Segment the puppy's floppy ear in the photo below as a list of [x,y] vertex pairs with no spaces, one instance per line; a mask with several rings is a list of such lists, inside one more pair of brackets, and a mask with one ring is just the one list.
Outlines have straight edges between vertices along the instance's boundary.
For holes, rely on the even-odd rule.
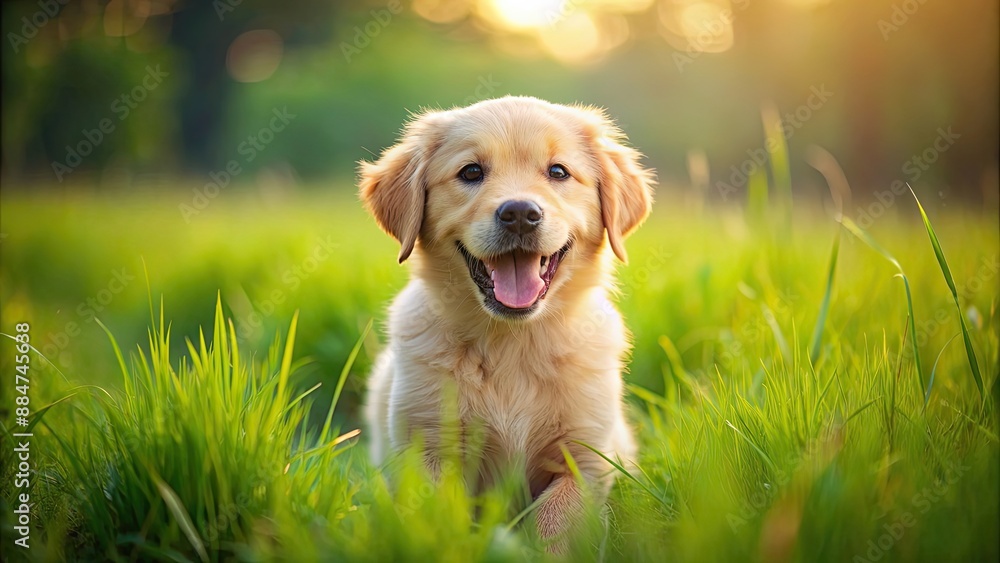
[[426,193],[426,170],[428,161],[438,142],[434,137],[435,113],[426,113],[417,117],[406,126],[399,142],[385,151],[375,163],[361,161],[360,166],[359,195],[366,208],[375,218],[381,228],[400,242],[399,263],[404,262],[412,252],[419,234],[423,218]]
[[590,108],[584,108],[591,116],[588,130],[598,168],[598,185],[603,223],[607,232],[609,243],[616,256],[624,263],[628,260],[623,240],[642,223],[650,212],[652,203],[652,187],[655,183],[654,172],[640,165],[641,153],[623,144],[625,135],[602,111]]

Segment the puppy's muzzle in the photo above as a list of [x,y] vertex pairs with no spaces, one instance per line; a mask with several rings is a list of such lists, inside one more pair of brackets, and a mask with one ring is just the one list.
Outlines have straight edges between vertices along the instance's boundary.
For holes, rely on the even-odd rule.
[[523,200],[509,200],[500,205],[496,213],[496,220],[499,225],[512,234],[522,236],[532,233],[543,220],[543,211],[535,202]]

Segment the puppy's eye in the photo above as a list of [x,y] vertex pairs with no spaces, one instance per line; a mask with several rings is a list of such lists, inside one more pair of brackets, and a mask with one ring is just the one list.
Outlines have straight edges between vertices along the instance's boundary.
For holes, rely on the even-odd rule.
[[565,179],[569,177],[569,173],[563,165],[559,164],[551,165],[548,171],[549,176],[554,179],[561,180]]
[[470,164],[463,167],[459,172],[458,177],[463,181],[472,183],[481,181],[484,175],[482,167],[478,164]]

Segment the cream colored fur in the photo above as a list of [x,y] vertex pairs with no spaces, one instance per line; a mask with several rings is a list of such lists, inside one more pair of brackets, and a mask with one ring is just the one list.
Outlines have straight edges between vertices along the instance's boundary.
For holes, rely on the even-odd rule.
[[[361,163],[361,198],[381,226],[401,243],[400,261],[411,260],[411,281],[392,303],[388,323],[388,348],[379,356],[370,380],[366,413],[373,456],[378,463],[420,435],[428,449],[429,464],[436,471],[441,448],[447,444],[445,413],[457,412],[461,438],[475,427],[485,432],[480,473],[466,478],[478,486],[488,485],[500,470],[523,470],[535,496],[545,496],[534,518],[543,537],[556,537],[571,524],[584,496],[566,465],[563,448],[570,453],[598,498],[605,497],[614,477],[609,464],[576,442],[588,443],[610,457],[627,460],[635,456],[635,446],[623,409],[622,371],[630,336],[610,300],[614,255],[625,260],[624,238],[646,218],[651,204],[652,174],[638,164],[639,154],[622,143],[622,133],[600,112],[591,108],[560,106],[532,98],[506,97],[455,110],[423,113],[407,126],[400,141],[374,163]],[[459,242],[479,258],[495,230],[495,211],[502,202],[513,198],[535,200],[545,212],[538,236],[546,252],[555,252],[569,240],[574,241],[537,310],[529,319],[509,320],[489,314],[455,242]],[[486,172],[483,183],[472,188],[457,178],[458,171],[469,162],[481,162]],[[563,164],[573,177],[558,183],[546,175],[552,163]]]

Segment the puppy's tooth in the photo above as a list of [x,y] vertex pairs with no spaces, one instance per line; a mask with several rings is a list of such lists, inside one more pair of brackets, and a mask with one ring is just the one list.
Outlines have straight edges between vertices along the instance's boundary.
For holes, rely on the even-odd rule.
[[491,280],[495,281],[495,270],[491,270],[490,273]]

